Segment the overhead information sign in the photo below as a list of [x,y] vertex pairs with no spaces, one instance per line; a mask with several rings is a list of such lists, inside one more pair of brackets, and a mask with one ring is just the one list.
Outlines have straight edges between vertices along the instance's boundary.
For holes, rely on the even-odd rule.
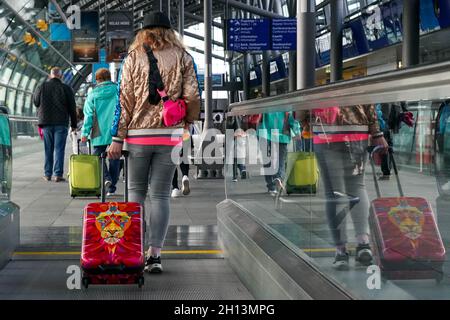
[[272,50],[283,50],[292,51],[296,50],[297,40],[297,19],[272,19],[272,30],[271,34],[272,38]]
[[227,35],[227,49],[231,51],[259,51],[270,50],[271,43],[270,42],[270,19],[231,19],[227,21],[228,30]]
[[[223,86],[223,75],[221,74],[212,74],[212,86],[215,87],[219,87]],[[204,74],[198,74],[198,79],[199,85],[203,90],[204,88],[204,81],[205,77]]]

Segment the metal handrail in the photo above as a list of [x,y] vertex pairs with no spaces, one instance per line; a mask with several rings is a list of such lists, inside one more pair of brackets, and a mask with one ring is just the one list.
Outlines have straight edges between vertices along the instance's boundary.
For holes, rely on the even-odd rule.
[[338,107],[381,103],[426,101],[448,99],[450,95],[450,62],[435,64],[383,73],[362,78],[343,81],[266,98],[255,99],[237,103],[231,104],[228,116],[245,115],[284,111],[308,110],[318,108]]
[[38,123],[38,118],[36,117],[18,116],[14,115],[10,115],[9,118],[10,121],[19,122],[27,122]]

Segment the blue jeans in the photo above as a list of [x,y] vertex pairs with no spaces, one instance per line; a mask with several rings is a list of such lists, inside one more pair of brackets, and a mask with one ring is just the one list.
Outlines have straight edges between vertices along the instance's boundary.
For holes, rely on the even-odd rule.
[[[267,146],[267,150],[262,150],[263,154],[267,157],[269,157],[269,161],[263,165],[264,169],[271,171],[275,170],[277,172],[274,174],[265,174],[265,178],[267,189],[271,191],[275,190],[274,180],[278,178],[284,181],[286,170],[287,147],[287,143],[279,143],[266,140],[264,138],[260,138],[261,148],[265,149],[265,146]],[[275,146],[275,150],[271,149]],[[272,169],[272,164],[274,166]]]
[[302,151],[307,152],[312,152],[313,150],[313,144],[312,139],[308,139],[302,138],[304,139],[296,140],[294,141],[295,145],[295,151],[300,152]]
[[[114,160],[109,159],[109,166],[107,165],[106,164],[103,168],[104,176],[104,180],[107,181],[111,181],[112,183],[109,189],[109,190],[106,191],[114,194],[117,188],[116,186],[119,178],[120,170],[120,159]],[[98,155],[99,156],[106,151],[108,145],[105,145],[101,146],[95,146],[93,151],[94,155]]]
[[68,131],[68,127],[61,125],[50,125],[43,127],[44,142],[45,154],[45,163],[44,168],[45,176],[49,177],[53,176],[58,177],[63,177],[64,168],[65,148],[67,139]]
[[[166,236],[169,222],[170,206],[170,196],[172,181],[176,167],[176,165],[172,159],[172,153],[173,147],[167,146],[144,146],[128,144],[129,158],[129,200],[133,202],[137,202],[144,206],[149,186],[150,186],[150,217],[149,222],[150,228],[150,247],[162,248]],[[179,155],[179,151],[175,150],[173,155]]]

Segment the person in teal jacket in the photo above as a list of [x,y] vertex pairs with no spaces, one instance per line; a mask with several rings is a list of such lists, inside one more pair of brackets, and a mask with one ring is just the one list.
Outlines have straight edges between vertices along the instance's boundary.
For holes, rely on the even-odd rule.
[[5,116],[0,114],[0,145],[9,146],[11,146],[9,123],[8,118]]
[[[83,109],[84,115],[84,121],[81,134],[82,136],[82,142],[86,142],[89,137],[94,148],[94,155],[100,155],[105,152],[112,141],[110,130],[113,121],[116,104],[118,96],[117,85],[111,81],[111,75],[108,69],[102,68],[97,71],[95,77],[96,77],[97,85],[89,94],[87,98]],[[120,168],[120,160],[113,160],[109,159],[109,168],[104,168],[105,184],[108,196],[114,196],[116,189],[116,185],[119,178]],[[97,120],[94,124],[94,118]],[[96,116],[94,117],[94,111]]]
[[[264,161],[264,168],[266,170],[265,178],[268,191],[271,195],[276,195],[278,192],[277,187],[282,189],[286,168],[287,146],[291,142],[292,136],[297,137],[301,137],[301,130],[299,122],[295,120],[292,112],[276,112],[264,114],[260,123],[257,129],[257,133],[264,156],[266,155],[270,157],[269,161]],[[277,153],[279,157],[275,158]],[[275,151],[271,149],[275,147]],[[275,163],[272,167],[273,161]],[[270,169],[270,172],[266,172]]]
[[11,179],[10,175],[11,165],[11,145],[10,130],[9,121],[7,117],[1,113],[3,111],[0,111],[0,194],[8,193],[8,189],[10,189]]

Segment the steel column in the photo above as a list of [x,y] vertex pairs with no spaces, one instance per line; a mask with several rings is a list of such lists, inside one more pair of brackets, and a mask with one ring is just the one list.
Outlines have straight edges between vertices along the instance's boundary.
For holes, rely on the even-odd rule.
[[288,68],[289,66],[288,73],[288,88],[289,92],[291,92],[297,90],[297,80],[296,76],[297,64],[297,56],[295,51],[290,51],[289,54],[289,63]]
[[[229,65],[230,77],[229,81],[231,82],[235,81],[236,77],[236,65],[230,64]],[[236,102],[236,98],[235,94],[236,94],[234,90],[230,90],[229,93],[229,103],[231,104]]]
[[315,0],[300,0],[297,4],[297,23],[298,27],[297,36],[297,89],[303,89],[315,86],[315,64],[316,55],[315,50],[316,27],[315,4]]
[[342,80],[343,76],[343,47],[342,43],[343,33],[344,6],[343,0],[330,0],[331,8],[331,20],[330,24],[331,32],[331,53],[330,51],[331,82]]
[[250,89],[249,80],[249,61],[251,58],[249,54],[245,53],[243,57],[243,66],[241,69],[241,74],[243,86],[243,100],[245,101],[249,99],[249,93]]
[[[288,71],[289,69],[288,78],[288,88],[289,92],[295,91],[297,88],[297,79],[296,75],[297,65],[297,55],[296,51],[290,51],[289,54],[289,60]],[[295,18],[296,16],[296,0],[289,0],[287,1],[289,16],[291,18]]]
[[204,0],[204,29],[205,59],[205,70],[204,83],[205,105],[205,119],[204,130],[206,130],[213,127],[212,114],[212,0]]
[[184,9],[184,0],[179,0],[179,8],[178,21],[179,25],[178,26],[179,30],[178,30],[181,37],[184,37],[184,18],[185,14]]
[[403,2],[403,25],[404,33],[402,58],[404,67],[408,67],[416,65],[420,63],[420,0],[408,0]]
[[263,52],[262,65],[261,63],[262,79],[262,97],[266,97],[270,96],[270,68],[269,53],[267,52]]

